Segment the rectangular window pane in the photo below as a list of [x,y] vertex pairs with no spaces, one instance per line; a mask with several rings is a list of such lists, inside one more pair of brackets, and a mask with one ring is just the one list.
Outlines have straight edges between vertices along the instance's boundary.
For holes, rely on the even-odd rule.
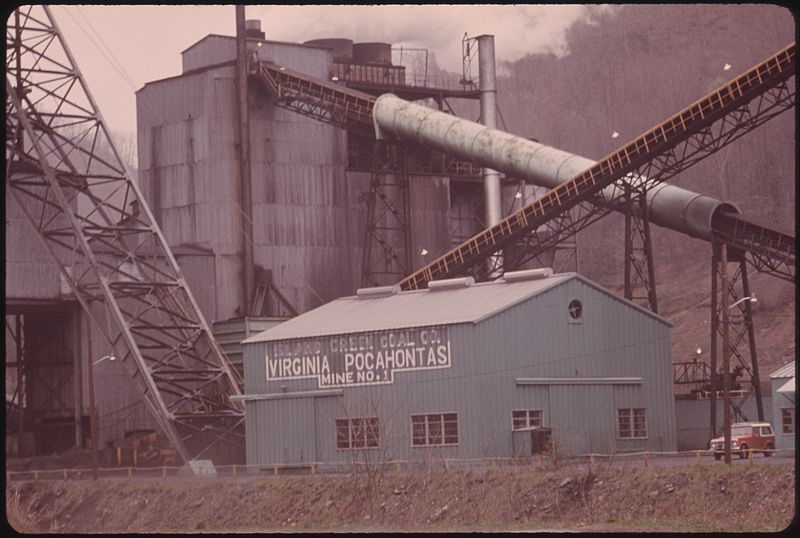
[[543,410],[530,410],[528,418],[529,420],[528,426],[532,427],[543,427]]
[[362,448],[366,446],[365,438],[364,423],[363,419],[353,419],[351,422],[351,448]]
[[618,420],[619,438],[629,438],[632,436],[631,425],[631,416],[630,409],[618,409]]
[[526,411],[522,410],[518,410],[516,411],[512,411],[512,429],[516,430],[524,428],[527,426],[527,420]]
[[647,438],[646,416],[645,409],[634,409],[633,437],[642,438]]
[[337,449],[346,449],[375,448],[380,446],[379,422],[377,417],[370,417],[368,418],[340,419],[335,420],[336,432],[336,443]]
[[512,430],[518,430],[531,427],[536,428],[543,426],[543,410],[512,410]]
[[437,414],[438,415],[428,415],[428,444],[438,445],[443,443],[442,438],[442,416]]
[[424,446],[426,443],[426,439],[425,416],[412,416],[412,446]]
[[458,433],[457,414],[445,414],[444,417],[444,444],[458,444]]
[[338,449],[345,449],[350,448],[349,439],[349,425],[348,420],[336,420],[336,445]]
[[366,442],[366,446],[370,448],[374,448],[380,445],[380,439],[379,426],[377,417],[372,417],[374,418],[367,419]]
[[433,445],[458,444],[458,435],[457,414],[453,413],[447,414],[412,415],[412,446],[428,446]]
[[794,409],[790,408],[781,408],[782,424],[782,433],[788,434],[794,432],[793,421]]
[[646,408],[624,408],[617,410],[618,414],[618,437],[624,439],[643,438],[647,438]]

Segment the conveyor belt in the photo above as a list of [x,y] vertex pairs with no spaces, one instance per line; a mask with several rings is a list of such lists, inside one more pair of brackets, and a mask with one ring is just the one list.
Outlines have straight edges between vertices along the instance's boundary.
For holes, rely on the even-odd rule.
[[272,63],[260,62],[257,66],[259,78],[268,89],[278,98],[282,106],[297,112],[346,129],[372,130],[373,126],[372,114],[375,98],[367,94],[336,84],[323,81]]
[[[686,108],[598,162],[569,181],[563,183],[507,217],[496,225],[484,230],[399,282],[402,289],[423,289],[430,280],[460,272],[482,262],[508,244],[579,204],[628,174],[670,152],[680,143],[688,139],[695,133],[739,110],[742,106],[789,79],[795,72],[795,42],[785,48],[720,88]],[[760,241],[757,230],[751,226],[740,227],[736,241]],[[497,163],[480,162],[485,165],[501,170]],[[722,225],[730,232],[730,220],[723,220]],[[666,174],[660,180],[670,176]]]
[[760,269],[767,269],[789,280],[794,281],[795,265],[795,237],[788,234],[753,223],[741,215],[721,212],[713,218],[712,227],[715,239],[730,246],[749,253],[756,259],[750,260]]

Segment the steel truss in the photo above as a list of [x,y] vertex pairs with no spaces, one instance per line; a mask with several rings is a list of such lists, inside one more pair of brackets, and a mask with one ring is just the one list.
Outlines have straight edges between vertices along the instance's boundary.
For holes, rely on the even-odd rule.
[[624,297],[649,308],[653,312],[658,313],[655,273],[648,207],[646,200],[646,192],[629,190],[626,194],[625,229],[624,273]]
[[[747,421],[748,419],[743,409],[745,403],[751,394],[755,396],[758,420],[765,421],[761,390],[752,311],[746,259],[743,251],[715,242],[712,246],[711,316],[710,369],[712,373],[710,387],[710,426],[712,437],[716,437],[720,433],[716,420],[716,404],[725,376],[733,382],[739,376],[735,373],[741,374],[750,383],[740,400],[729,398],[730,410],[734,421]],[[720,347],[727,344],[729,356],[733,358],[731,362],[736,364],[732,371],[726,372],[718,359]],[[722,298],[722,294],[727,294],[727,300]],[[728,313],[723,312],[724,308],[729,309]],[[723,247],[727,252],[723,256]]]
[[[402,147],[395,146],[393,151],[382,142],[378,141],[373,148],[373,164],[367,210],[367,220],[362,267],[361,287],[390,285],[396,282],[411,270],[410,199],[406,159]],[[385,154],[388,148],[397,158],[388,158]]]
[[[614,210],[624,211],[625,196],[629,189],[645,191],[685,170],[779,114],[793,107],[795,103],[795,87],[787,82],[795,73],[795,44],[791,45],[611,154],[571,180],[561,184],[505,218],[498,224],[479,233],[399,282],[402,289],[423,289],[430,280],[471,273],[479,279],[495,277],[520,265],[520,261],[534,257]],[[481,267],[495,253],[511,245],[522,254],[506,261],[502,267],[490,267],[488,271]],[[782,245],[778,251],[769,244],[761,245],[759,256],[789,259],[794,264],[794,240],[790,245]],[[567,211],[571,213],[569,218],[555,219]],[[605,196],[598,195],[604,189]]]
[[[241,394],[240,379],[214,339],[159,228],[127,166],[119,156],[89,90],[47,6],[23,6],[11,15],[7,29],[6,90],[6,178],[8,190],[59,267],[85,312],[131,374],[155,420],[184,460],[211,454],[227,445],[229,450],[243,450],[243,405],[229,397]],[[107,316],[104,324],[91,306],[100,305]]]

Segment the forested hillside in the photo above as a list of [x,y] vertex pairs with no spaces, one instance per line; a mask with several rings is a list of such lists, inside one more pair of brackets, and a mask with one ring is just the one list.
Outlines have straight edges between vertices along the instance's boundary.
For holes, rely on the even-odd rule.
[[[560,58],[550,55],[530,55],[516,62],[499,65],[498,102],[501,114],[499,128],[593,159],[601,158],[795,40],[795,21],[789,9],[765,5],[661,5],[617,6],[597,16],[592,23],[577,23],[569,32],[569,54]],[[795,228],[795,110],[784,113],[669,181],[673,184],[733,202],[752,220],[794,234]],[[674,322],[674,360],[685,360],[698,346],[709,348],[710,244],[669,230],[653,227],[660,311]],[[752,286],[759,298],[756,308],[760,360],[767,371],[794,358],[794,286],[760,273],[752,278]],[[614,213],[579,234],[580,271],[612,289],[622,287],[624,218]],[[497,51],[513,36],[497,35]],[[477,117],[476,109],[463,112],[470,118]]]

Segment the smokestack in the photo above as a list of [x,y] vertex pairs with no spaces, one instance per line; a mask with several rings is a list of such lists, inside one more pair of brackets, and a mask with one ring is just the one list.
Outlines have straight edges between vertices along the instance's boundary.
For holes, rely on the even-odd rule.
[[[487,128],[496,129],[497,123],[496,81],[494,39],[493,35],[482,35],[477,38],[479,49],[479,79],[480,113],[482,122]],[[499,223],[502,217],[500,177],[498,172],[492,168],[484,167],[483,172],[485,211],[485,218],[486,226],[490,227]],[[500,254],[496,254],[488,261],[492,266],[499,267],[502,262]]]

